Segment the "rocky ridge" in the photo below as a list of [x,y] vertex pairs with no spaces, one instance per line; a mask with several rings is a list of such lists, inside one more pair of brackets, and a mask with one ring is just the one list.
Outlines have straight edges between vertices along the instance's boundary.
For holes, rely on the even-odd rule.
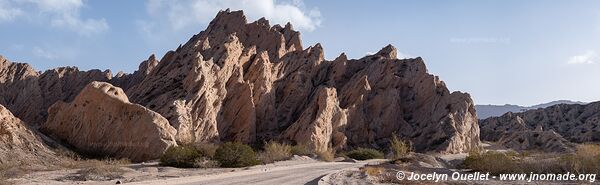
[[[540,147],[546,143],[562,143],[569,148],[573,148],[571,142],[576,143],[595,142],[600,141],[600,102],[585,104],[586,105],[572,104],[573,105],[563,104],[556,105],[546,108],[526,111],[521,113],[507,113],[499,117],[493,117],[480,121],[481,133],[481,139],[488,141],[497,141],[502,140],[505,142],[512,142],[511,146],[514,148],[523,149],[535,147]],[[522,138],[531,135],[539,138],[535,145],[525,142]],[[562,149],[556,149],[561,147],[541,147],[549,151],[565,151]],[[514,143],[522,143],[524,146],[518,146]],[[552,137],[541,137],[545,135]],[[543,132],[547,134],[539,134]]]
[[450,93],[443,82],[435,76],[428,74],[422,58],[400,60],[396,58],[397,52],[392,45],[387,46],[377,53],[360,59],[350,60],[343,54],[333,61],[326,61],[320,43],[302,50],[300,35],[289,23],[284,27],[277,25],[271,27],[265,18],[249,23],[241,11],[221,11],[205,30],[194,36],[185,44],[165,55],[154,69],[143,81],[126,91],[132,101],[144,105],[166,117],[178,131],[176,139],[181,142],[198,142],[231,140],[249,143],[272,139],[287,140],[294,142],[309,142],[314,147],[320,149],[341,146],[366,146],[375,147],[384,146],[393,133],[412,141],[418,151],[464,152],[479,146],[477,121],[471,98],[468,94],[456,92]]
[[[131,154],[130,150],[115,154],[116,149],[109,143],[136,139],[104,133],[108,129],[135,134],[137,129],[131,126],[132,118],[113,111],[107,113],[74,106],[85,104],[89,107],[101,107],[107,110],[141,109],[138,104],[150,110],[140,111],[142,115],[152,114],[152,130],[157,124],[162,130],[149,137],[166,139],[164,132],[172,135],[178,143],[237,141],[247,143],[260,143],[271,140],[304,144],[316,150],[345,149],[356,147],[385,147],[393,133],[412,142],[417,151],[435,151],[447,153],[466,152],[479,147],[479,128],[473,102],[468,94],[449,91],[442,80],[428,73],[422,58],[397,59],[397,50],[390,44],[374,54],[358,59],[349,59],[343,53],[333,61],[325,60],[321,44],[303,48],[299,34],[291,24],[270,26],[265,18],[249,23],[241,11],[220,11],[205,30],[195,35],[186,43],[167,53],[158,61],[154,55],[140,65],[139,70],[132,74],[119,73],[113,77],[110,71],[80,71],[74,67],[57,68],[43,73],[34,71],[28,64],[12,63],[2,58],[0,65],[0,92],[7,94],[0,101],[33,126],[41,126],[46,133],[89,152],[99,150],[111,155]],[[99,132],[96,136],[107,134],[105,139],[83,138],[74,128],[83,127],[86,133]],[[113,90],[97,93],[97,89],[104,89],[108,83],[95,88],[101,82],[111,83],[119,94],[118,98],[112,97]],[[97,117],[102,124],[89,124],[90,120],[82,115]],[[94,100],[90,97],[101,97],[104,101]],[[98,142],[95,148],[90,146],[90,142]],[[123,89],[125,96],[118,87]]]

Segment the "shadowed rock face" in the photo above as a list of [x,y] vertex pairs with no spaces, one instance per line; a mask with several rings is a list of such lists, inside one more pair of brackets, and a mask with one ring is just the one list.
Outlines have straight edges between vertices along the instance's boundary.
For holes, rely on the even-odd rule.
[[[0,91],[12,92],[4,101],[20,116],[35,115],[30,120],[34,125],[42,123],[46,116],[46,108],[58,101],[74,101],[68,104],[58,103],[50,109],[50,118],[44,127],[54,128],[53,134],[62,133],[60,137],[84,147],[87,141],[76,141],[80,135],[68,126],[54,126],[62,121],[77,118],[77,122],[71,121],[67,124],[82,125],[89,121],[77,115],[82,114],[102,117],[102,121],[121,120],[123,125],[129,124],[128,119],[116,113],[105,114],[98,111],[79,112],[73,106],[83,104],[74,96],[88,97],[87,93],[79,93],[84,86],[93,81],[104,81],[123,88],[130,100],[162,115],[175,130],[174,139],[183,143],[222,141],[238,141],[246,143],[259,143],[269,140],[277,140],[305,144],[317,150],[336,149],[352,147],[385,147],[393,133],[411,141],[417,151],[466,152],[479,146],[479,129],[472,100],[467,93],[449,92],[443,81],[428,73],[422,58],[398,60],[395,47],[388,45],[375,54],[358,59],[348,59],[343,53],[333,61],[325,60],[322,46],[318,44],[306,48],[302,47],[300,33],[294,30],[291,24],[270,26],[267,20],[261,19],[249,24],[241,11],[231,12],[227,10],[219,13],[207,28],[173,51],[167,52],[159,62],[152,56],[141,64],[139,70],[129,75],[120,73],[112,77],[109,72],[91,71],[83,72],[70,68],[60,68],[40,74],[34,71],[26,64],[7,63],[0,67],[0,73],[16,80],[0,84]],[[31,89],[31,100],[26,99],[14,92],[16,87],[26,86]],[[94,106],[109,107],[133,106],[126,102],[114,100],[116,105],[95,101]],[[105,129],[113,125],[109,124],[88,128],[86,132]],[[109,152],[116,150],[104,144],[99,148]]]
[[[518,136],[513,134],[514,133],[549,131],[555,132],[558,136],[552,137],[559,141],[572,142],[579,143],[600,141],[600,102],[597,102],[584,105],[579,105],[575,104],[571,105],[564,104],[556,105],[547,108],[532,110],[520,113],[508,113],[498,117],[489,118],[481,121],[481,136],[482,140],[493,141],[497,141],[501,139],[508,140],[512,136]],[[555,139],[547,139],[541,141],[542,143],[549,142],[554,142]]]
[[96,156],[107,156],[119,158],[128,158],[134,161],[143,161],[158,158],[169,146],[176,145],[173,137],[177,131],[170,126],[167,120],[160,115],[142,106],[130,103],[124,92],[119,88],[103,82],[92,82],[83,89],[70,103],[58,102],[49,108],[49,116],[47,122],[41,126],[42,131],[73,146],[77,151]]

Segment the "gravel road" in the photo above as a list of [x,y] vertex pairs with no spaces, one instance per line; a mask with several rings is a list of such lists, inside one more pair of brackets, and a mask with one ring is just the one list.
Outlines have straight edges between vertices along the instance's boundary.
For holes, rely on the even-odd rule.
[[363,166],[370,162],[359,162],[355,163],[347,162],[316,162],[297,164],[291,164],[275,166],[264,165],[242,170],[211,175],[194,176],[146,181],[142,181],[129,184],[171,185],[169,184],[186,185],[197,185],[201,184],[212,185],[249,184],[265,185],[282,184],[288,184],[292,185],[299,184],[317,184],[320,178],[321,177],[339,170],[350,168],[355,168]]

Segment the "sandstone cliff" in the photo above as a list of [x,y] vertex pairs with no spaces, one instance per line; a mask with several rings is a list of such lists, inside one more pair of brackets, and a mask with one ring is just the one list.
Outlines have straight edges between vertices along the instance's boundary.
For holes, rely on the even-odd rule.
[[17,118],[7,109],[4,106],[0,105],[0,165],[6,166],[17,165],[21,166],[26,165],[36,165],[47,166],[57,161],[55,160],[54,153],[45,146],[40,138],[35,135],[27,126],[24,122]]
[[[555,132],[559,136],[554,136],[550,139],[541,140],[539,143],[554,142],[558,141],[579,143],[590,142],[596,142],[600,141],[600,102],[597,102],[584,105],[572,104],[574,105],[561,104],[520,113],[508,113],[498,117],[493,117],[480,121],[481,131],[481,136],[482,140],[493,141],[497,141],[504,137],[505,141],[514,133],[549,131]],[[519,143],[523,143],[523,140],[519,140]],[[561,141],[564,136],[565,141]],[[520,148],[528,148],[521,146]],[[570,146],[570,144],[565,145]]]
[[[375,54],[358,59],[348,59],[343,53],[333,61],[325,60],[321,44],[303,48],[300,35],[291,24],[270,26],[265,18],[249,23],[241,11],[220,11],[207,28],[173,51],[169,51],[158,61],[153,55],[141,64],[138,71],[132,74],[119,73],[113,77],[109,71],[80,71],[73,67],[59,68],[40,73],[35,71],[27,64],[12,63],[2,59],[0,66],[0,92],[7,93],[0,100],[19,117],[35,126],[43,123],[47,116],[47,108],[56,102],[73,102],[68,104],[58,103],[50,109],[50,118],[45,126],[48,131],[85,150],[92,151],[89,144],[95,140],[81,139],[80,126],[86,126],[84,131],[88,133],[109,129],[120,132],[139,132],[132,128],[119,126],[132,124],[130,115],[123,115],[116,112],[101,112],[94,109],[75,107],[85,104],[104,108],[109,110],[135,106],[121,99],[106,95],[96,95],[116,104],[88,100],[94,105],[74,97],[78,94],[84,99],[94,93],[78,93],[91,81],[104,81],[123,88],[130,100],[162,115],[168,122],[158,120],[161,129],[171,130],[162,123],[167,123],[176,130],[158,133],[172,133],[177,141],[183,143],[233,141],[248,143],[260,143],[270,140],[278,140],[305,144],[317,150],[363,147],[385,147],[393,133],[412,142],[417,151],[464,152],[479,147],[479,129],[473,103],[468,93],[450,92],[444,83],[436,76],[429,74],[422,58],[397,60],[397,50],[390,44]],[[103,124],[90,127],[88,118],[79,115],[99,118]],[[116,149],[103,144],[97,147],[113,155]],[[130,139],[111,136],[111,142]],[[113,120],[120,120],[120,124],[112,125]],[[140,111],[143,116],[151,111]]]
[[386,145],[393,132],[412,141],[418,151],[464,152],[479,146],[479,129],[472,101],[468,94],[456,92],[450,93],[443,82],[435,76],[428,74],[422,58],[400,60],[396,58],[397,50],[392,46],[387,46],[377,53],[357,60],[350,60],[343,54],[334,61],[324,60],[323,49],[320,44],[303,49],[299,33],[288,24],[284,27],[277,25],[271,27],[264,18],[249,24],[242,12],[221,11],[205,30],[194,36],[185,44],[165,55],[154,69],[143,80],[126,91],[132,101],[145,106],[163,115],[178,130],[176,139],[181,142],[195,142],[233,140],[248,143],[274,139],[290,140],[294,142],[307,143],[317,149],[329,147],[363,146],[378,147]]
[[96,69],[88,71],[81,71],[76,67],[61,67],[48,70],[42,73],[34,70],[29,64],[23,63],[12,63],[0,55],[0,95],[0,104],[4,105],[18,117],[27,123],[35,127],[45,122],[47,115],[47,109],[53,104],[58,101],[72,101],[75,96],[88,84],[93,81],[99,81],[110,82],[117,85],[125,87],[129,87],[137,83],[143,79],[147,73],[153,69],[157,62],[153,55],[141,64],[139,70],[132,74],[128,74],[120,73],[113,77],[109,70],[101,71]]
[[142,161],[158,158],[169,146],[176,145],[173,137],[176,132],[162,116],[142,106],[130,103],[124,92],[119,88],[103,82],[92,82],[83,89],[70,103],[58,102],[49,108],[49,116],[47,122],[41,126],[42,131],[72,146],[79,152],[94,156],[106,156],[118,158],[128,158],[134,161]]

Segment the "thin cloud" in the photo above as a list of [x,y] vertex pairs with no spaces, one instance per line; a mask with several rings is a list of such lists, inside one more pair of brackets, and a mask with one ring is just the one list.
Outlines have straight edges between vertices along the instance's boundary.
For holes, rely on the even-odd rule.
[[597,52],[590,50],[583,53],[583,54],[570,57],[568,61],[566,62],[569,64],[593,64],[597,62],[600,58]]
[[56,58],[56,54],[50,52],[46,50],[39,47],[34,47],[32,51],[33,55],[37,57],[39,57],[45,59],[54,59]]
[[18,17],[23,15],[23,11],[20,9],[16,7],[10,2],[6,0],[0,0],[0,23],[5,22],[10,22],[17,18]]
[[[84,4],[83,0],[0,0],[0,23],[3,20],[12,20],[21,16],[25,16],[36,19],[49,20],[51,26],[70,30],[76,32],[81,35],[87,36],[103,32],[109,29],[109,27],[105,19],[85,19],[80,16],[80,11]],[[28,12],[39,12],[39,14],[33,14]]]
[[255,20],[264,17],[276,24],[284,24],[290,21],[298,30],[311,31],[320,26],[321,22],[321,15],[318,9],[314,8],[309,10],[305,9],[302,1],[296,0],[290,3],[279,2],[276,0],[185,0],[179,1],[157,0],[150,0],[147,4],[147,12],[157,18],[167,17],[167,21],[173,30],[180,30],[198,24],[206,24],[215,16],[218,11],[229,8],[233,10],[243,10],[250,20]]

